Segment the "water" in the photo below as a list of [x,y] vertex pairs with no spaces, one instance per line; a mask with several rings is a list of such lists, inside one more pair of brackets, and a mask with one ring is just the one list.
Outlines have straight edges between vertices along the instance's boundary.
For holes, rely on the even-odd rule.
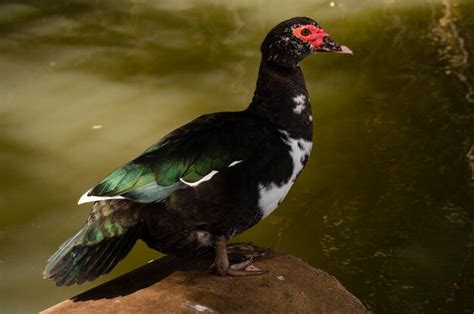
[[281,20],[298,15],[314,16],[334,38],[352,48],[355,56],[323,55],[306,59],[302,65],[314,106],[316,143],[309,164],[281,207],[262,223],[238,238],[291,253],[335,276],[371,309],[379,313],[426,312],[471,313],[474,309],[474,188],[470,173],[474,173],[474,161],[469,162],[468,153],[474,142],[474,74],[471,53],[474,49],[474,2],[466,0],[400,1],[232,1],[73,1],[12,1],[0,3],[0,205],[0,313],[37,311],[160,256],[140,244],[112,273],[95,282],[78,287],[57,288],[40,277],[47,257],[86,220],[88,205],[75,206],[78,197],[112,169],[134,157],[162,135],[202,113],[245,108],[252,96],[259,58],[259,44],[268,29]]

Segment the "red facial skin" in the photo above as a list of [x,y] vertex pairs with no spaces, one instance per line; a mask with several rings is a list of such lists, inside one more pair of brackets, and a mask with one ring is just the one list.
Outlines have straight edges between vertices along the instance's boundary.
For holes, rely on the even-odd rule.
[[306,42],[310,43],[313,48],[317,48],[323,44],[324,42],[324,37],[328,36],[330,35],[323,30],[325,29],[317,28],[316,26],[309,24],[311,25],[303,25],[293,29],[293,35],[305,42]]

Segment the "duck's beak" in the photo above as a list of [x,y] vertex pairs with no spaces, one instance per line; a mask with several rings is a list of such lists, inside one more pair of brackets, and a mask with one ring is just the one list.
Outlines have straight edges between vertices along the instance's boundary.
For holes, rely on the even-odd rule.
[[323,52],[329,52],[345,54],[353,54],[352,50],[345,46],[339,44],[333,41],[329,36],[324,36],[323,41],[320,45],[316,46],[312,45],[311,52],[313,54]]

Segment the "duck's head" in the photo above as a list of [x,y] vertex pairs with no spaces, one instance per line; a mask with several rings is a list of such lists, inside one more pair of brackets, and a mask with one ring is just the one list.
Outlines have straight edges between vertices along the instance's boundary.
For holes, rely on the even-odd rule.
[[287,67],[294,67],[308,55],[324,52],[332,52],[336,53],[353,54],[350,49],[335,42],[330,38],[328,33],[313,19],[305,17],[296,17],[282,22],[276,26],[268,33],[261,46],[262,58],[271,63]]

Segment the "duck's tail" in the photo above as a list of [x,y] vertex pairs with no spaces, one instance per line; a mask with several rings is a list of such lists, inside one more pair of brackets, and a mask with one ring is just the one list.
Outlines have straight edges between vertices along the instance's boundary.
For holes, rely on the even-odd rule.
[[[86,281],[91,281],[102,275],[111,271],[116,265],[121,260],[127,255],[141,235],[142,229],[142,224],[137,218],[136,213],[125,200],[109,200],[95,203],[91,215],[84,227],[73,236],[62,244],[59,248],[48,260],[43,276],[54,281],[57,286],[68,286],[74,284],[80,284]],[[126,211],[120,210],[120,207],[128,207]],[[128,206],[117,206],[121,203]]]

